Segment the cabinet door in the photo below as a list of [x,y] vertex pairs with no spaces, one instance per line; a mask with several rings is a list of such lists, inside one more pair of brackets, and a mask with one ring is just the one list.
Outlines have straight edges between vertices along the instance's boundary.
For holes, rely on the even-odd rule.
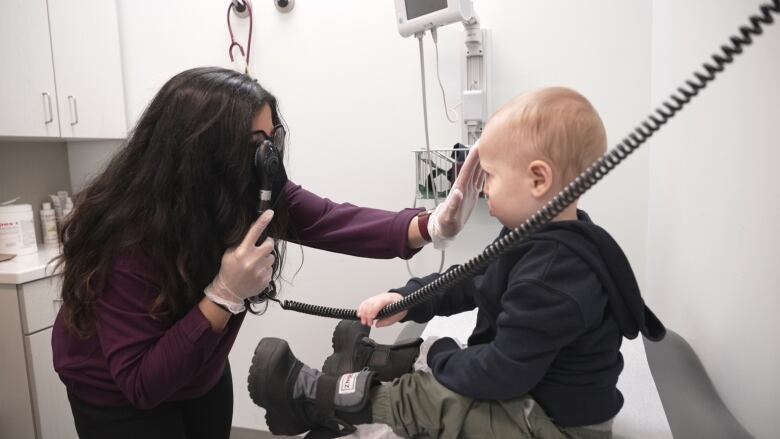
[[61,306],[61,276],[53,276],[22,284],[17,287],[19,298],[20,310],[22,318],[22,329],[24,334],[29,334],[48,327],[52,326]]
[[0,136],[59,137],[58,109],[52,61],[46,0],[1,0],[0,5],[0,79]]
[[51,341],[52,327],[25,337],[25,344],[32,398],[34,415],[37,434],[37,439],[78,439],[64,384],[60,380],[53,368],[53,359]]
[[28,386],[28,376],[26,356],[26,346],[21,331],[21,320],[16,285],[0,284],[0,438],[31,438],[35,436],[35,429],[31,398]]
[[57,92],[62,138],[124,138],[126,134],[124,95],[120,56],[117,11],[115,0],[48,0],[53,55],[56,74]]

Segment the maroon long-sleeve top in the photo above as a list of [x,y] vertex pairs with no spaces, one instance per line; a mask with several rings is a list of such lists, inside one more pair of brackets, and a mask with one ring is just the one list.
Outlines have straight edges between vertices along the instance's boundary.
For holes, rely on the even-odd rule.
[[[152,408],[165,401],[189,399],[203,395],[216,384],[223,372],[227,358],[246,313],[232,317],[223,331],[215,331],[196,305],[180,319],[168,318],[165,313],[150,315],[149,310],[159,292],[159,272],[143,249],[137,248],[120,254],[110,271],[106,285],[95,305],[96,331],[88,339],[81,339],[66,328],[63,315],[67,308],[61,310],[55,321],[52,337],[54,367],[70,392],[87,403],[104,406],[131,405],[141,409]],[[288,201],[291,223],[300,244],[325,250],[359,256],[377,258],[410,257],[417,251],[408,248],[408,225],[419,209],[409,209],[393,212],[358,207],[345,203],[339,204],[317,196],[292,183],[286,183],[284,194]]]

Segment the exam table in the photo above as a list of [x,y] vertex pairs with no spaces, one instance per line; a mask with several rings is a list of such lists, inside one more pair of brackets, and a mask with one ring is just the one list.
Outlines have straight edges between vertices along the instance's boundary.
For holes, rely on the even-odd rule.
[[[618,382],[618,387],[625,397],[625,403],[613,425],[613,437],[617,439],[637,439],[694,438],[727,439],[752,437],[728,410],[720,398],[697,356],[690,346],[679,334],[667,329],[667,335],[662,341],[655,343],[638,336],[633,340],[624,339],[621,349],[625,365]],[[425,325],[407,323],[398,338],[402,339],[415,337],[452,336],[463,342],[469,337],[476,320],[476,311],[448,317],[436,317]],[[346,437],[366,439],[398,439],[386,425],[361,425],[356,433]]]

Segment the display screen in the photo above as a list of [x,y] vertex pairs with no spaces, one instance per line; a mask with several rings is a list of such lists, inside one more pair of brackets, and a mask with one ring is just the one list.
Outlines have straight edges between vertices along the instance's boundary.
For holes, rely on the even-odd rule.
[[405,0],[406,14],[407,21],[439,10],[447,9],[447,0]]

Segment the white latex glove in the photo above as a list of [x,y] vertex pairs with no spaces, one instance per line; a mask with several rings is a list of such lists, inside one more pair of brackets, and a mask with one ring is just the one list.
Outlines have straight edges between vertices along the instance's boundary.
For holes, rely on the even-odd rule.
[[446,199],[436,207],[429,219],[428,226],[428,232],[432,239],[434,247],[439,250],[445,249],[462,229],[473,210],[482,187],[483,172],[479,163],[479,153],[478,149],[479,141],[477,141],[471,149]]
[[275,259],[272,253],[274,246],[274,240],[268,237],[260,246],[255,244],[273,217],[273,211],[268,210],[253,223],[241,243],[237,246],[227,250],[223,255],[219,272],[210,284],[204,290],[205,295],[214,302],[224,306],[233,314],[239,314],[245,310],[244,299],[257,295],[265,289],[270,282],[272,274],[272,266]]

